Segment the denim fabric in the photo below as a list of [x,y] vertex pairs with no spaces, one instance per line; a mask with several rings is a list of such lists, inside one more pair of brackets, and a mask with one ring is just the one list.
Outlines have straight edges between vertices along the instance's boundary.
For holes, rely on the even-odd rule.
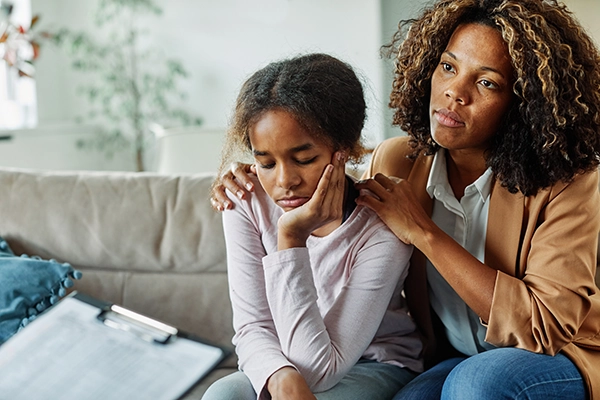
[[453,358],[440,363],[419,376],[406,386],[395,396],[394,400],[416,399],[421,400],[438,399],[471,400],[497,400],[502,399],[527,400],[550,400],[554,399],[585,400],[587,396],[582,377],[575,365],[565,356],[561,354],[554,356],[539,354],[516,348],[498,348],[465,358]]
[[[409,370],[388,364],[371,361],[359,361],[338,384],[328,391],[315,394],[317,400],[389,400],[401,388],[417,375]],[[220,379],[211,385],[202,398],[202,400],[221,400],[225,399],[248,400],[256,400],[257,396],[253,389],[251,383],[243,372],[237,372]]]

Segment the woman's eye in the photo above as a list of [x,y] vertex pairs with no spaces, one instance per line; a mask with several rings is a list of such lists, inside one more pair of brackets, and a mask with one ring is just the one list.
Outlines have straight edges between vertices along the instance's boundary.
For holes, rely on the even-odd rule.
[[489,89],[493,89],[497,87],[496,84],[488,80],[484,79],[480,81],[480,82],[484,87]]
[[443,70],[448,72],[452,72],[453,70],[453,66],[450,64],[446,62],[441,62],[440,64]]

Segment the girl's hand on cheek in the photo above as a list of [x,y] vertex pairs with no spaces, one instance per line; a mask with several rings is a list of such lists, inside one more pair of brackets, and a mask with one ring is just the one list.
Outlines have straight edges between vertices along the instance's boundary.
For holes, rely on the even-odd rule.
[[327,165],[320,179],[316,189],[310,200],[302,206],[284,213],[278,221],[278,249],[281,250],[294,247],[305,247],[307,239],[313,231],[329,223],[342,218],[345,189],[345,167],[346,157],[343,152],[336,152],[333,156],[332,164]]

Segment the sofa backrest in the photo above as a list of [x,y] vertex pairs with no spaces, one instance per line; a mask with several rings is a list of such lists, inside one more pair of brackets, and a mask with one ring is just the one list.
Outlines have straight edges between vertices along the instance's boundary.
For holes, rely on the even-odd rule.
[[226,256],[221,216],[210,208],[209,195],[213,174],[168,176],[149,173],[32,171],[2,168],[0,172],[0,236],[4,237],[16,253],[34,255],[69,263],[83,272],[83,278],[74,286],[78,291],[119,304],[184,329],[219,344],[230,347],[233,330],[226,272]]

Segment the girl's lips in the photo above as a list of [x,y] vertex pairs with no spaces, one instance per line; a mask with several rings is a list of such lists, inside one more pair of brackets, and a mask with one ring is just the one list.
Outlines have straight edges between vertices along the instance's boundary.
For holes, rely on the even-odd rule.
[[307,202],[311,198],[303,197],[291,197],[287,198],[283,198],[276,201],[277,204],[282,208],[296,208],[301,206]]
[[457,113],[451,111],[446,109],[438,109],[434,114],[437,121],[442,125],[449,127],[461,127],[466,125],[462,120]]

